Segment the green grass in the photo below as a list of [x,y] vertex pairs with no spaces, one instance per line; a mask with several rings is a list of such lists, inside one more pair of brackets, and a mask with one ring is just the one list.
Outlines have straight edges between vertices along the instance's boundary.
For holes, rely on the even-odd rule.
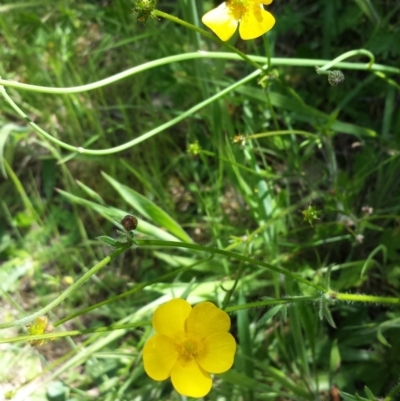
[[[233,369],[216,377],[208,400],[330,400],[338,401],[337,389],[344,400],[379,399],[396,400],[400,368],[398,335],[400,268],[400,165],[399,26],[400,4],[392,1],[275,1],[269,8],[278,22],[266,38],[245,42],[236,36],[229,42],[247,55],[266,57],[268,46],[274,62],[266,76],[240,81],[254,72],[254,65],[231,58],[205,56],[180,62],[177,57],[199,50],[229,52],[225,47],[168,20],[151,18],[144,24],[136,21],[129,0],[13,2],[0,6],[0,78],[47,87],[71,87],[92,83],[145,63],[177,55],[173,61],[95,89],[71,94],[52,94],[5,87],[9,96],[27,116],[58,143],[31,127],[2,96],[0,106],[0,328],[0,400],[10,390],[17,400],[183,400],[168,382],[155,383],[144,373],[141,353],[151,330],[149,325],[154,307],[172,297],[183,297],[193,304],[208,299],[229,312],[238,348]],[[330,87],[325,76],[316,74],[314,66],[354,49],[366,49],[375,56],[374,70],[367,70],[368,57],[361,55],[345,60],[343,86]],[[27,344],[25,324],[43,309],[60,337],[36,349]],[[203,28],[199,18],[217,2],[184,0],[175,2],[159,1],[158,8]],[[139,217],[135,247],[117,244],[119,221],[130,210]],[[321,213],[310,225],[302,212],[311,206]],[[137,139],[137,143],[114,153],[107,150]],[[186,149],[197,141],[201,149],[197,156]],[[105,235],[117,250],[96,239]],[[245,136],[243,145],[232,139],[238,134]],[[76,146],[101,152],[76,152]],[[160,126],[159,132],[140,138]],[[194,107],[206,100],[205,107]]]

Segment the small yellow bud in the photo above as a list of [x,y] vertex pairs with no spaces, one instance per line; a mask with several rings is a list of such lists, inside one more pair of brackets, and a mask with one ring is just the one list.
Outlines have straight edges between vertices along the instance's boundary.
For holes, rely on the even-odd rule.
[[315,220],[319,220],[319,216],[321,212],[315,208],[310,204],[307,209],[301,211],[304,217],[304,221],[307,221],[312,227],[313,225],[313,221]]
[[[54,331],[54,327],[48,322],[48,318],[45,316],[41,316],[36,318],[32,324],[26,326],[29,334],[33,336],[33,335],[37,335],[51,333]],[[40,339],[36,340],[30,340],[29,343],[33,346],[39,346],[43,345],[48,341],[45,339]]]
[[188,147],[187,152],[192,155],[197,156],[201,151],[202,150],[200,145],[199,145],[198,141],[188,145]]

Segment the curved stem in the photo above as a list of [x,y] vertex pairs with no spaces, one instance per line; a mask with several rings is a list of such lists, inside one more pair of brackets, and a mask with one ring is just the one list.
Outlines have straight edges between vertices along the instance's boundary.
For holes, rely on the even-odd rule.
[[[212,59],[239,60],[243,58],[235,53],[199,51],[165,57],[160,59],[145,63],[109,77],[89,84],[72,87],[63,87],[59,88],[42,86],[20,83],[12,80],[0,79],[0,85],[8,87],[36,92],[52,94],[68,94],[79,93],[97,89],[116,82],[143,71],[167,64],[188,60],[205,58]],[[335,66],[342,69],[361,70],[368,70],[376,72],[383,72],[391,74],[400,74],[400,68],[375,63],[369,68],[369,64],[361,63],[340,62],[321,59],[316,59],[276,58],[271,58],[271,66],[286,66],[309,67],[315,68],[316,65],[323,69],[330,68],[333,61]],[[248,55],[250,59],[264,64],[268,62],[268,57]],[[348,52],[338,57],[343,57]],[[351,52],[357,52],[356,50]]]
[[325,74],[327,70],[334,66],[338,65],[340,62],[351,57],[359,55],[365,55],[370,58],[370,62],[366,65],[366,69],[371,69],[371,68],[375,62],[375,58],[373,54],[369,51],[365,49],[359,49],[355,50],[352,50],[342,54],[331,61],[327,63],[321,67],[316,67],[316,70],[318,74]]
[[[15,111],[39,134],[61,147],[75,153],[90,155],[106,155],[116,153],[125,150],[142,142],[170,127],[233,90],[251,80],[260,74],[262,70],[258,70],[215,95],[191,108],[177,117],[151,130],[135,139],[124,144],[112,148],[101,150],[93,150],[70,145],[53,137],[30,120],[26,114],[16,105],[7,93],[3,86],[0,86],[0,93]],[[51,88],[25,84],[0,79],[0,85],[12,87],[17,89],[56,94],[61,94],[76,93],[94,89],[115,82],[128,76],[144,70],[168,63],[190,59],[203,58],[210,58],[239,60],[241,58],[237,54],[225,53],[217,53],[204,52],[200,53],[190,53],[183,55],[164,58],[159,60],[144,64],[108,78],[91,84],[76,87],[66,88]],[[316,64],[326,65],[326,60],[276,59],[271,59],[272,65],[292,65],[313,67]],[[388,73],[393,73],[400,74],[400,69],[398,68],[374,64],[370,69],[373,71],[384,71]],[[337,66],[342,68],[364,70],[368,69],[367,65],[359,63],[338,63]],[[266,57],[250,56],[253,60],[261,60],[266,61]]]
[[50,141],[67,150],[81,154],[92,155],[106,155],[120,152],[138,144],[161,132],[174,125],[208,105],[224,96],[228,93],[243,85],[261,74],[261,70],[256,70],[246,77],[238,81],[205,100],[199,103],[183,113],[167,122],[124,144],[104,150],[97,150],[85,149],[82,147],[75,147],[53,137],[29,119],[29,118],[16,104],[6,92],[3,86],[0,86],[0,93],[14,110],[21,117],[39,134],[43,136]]

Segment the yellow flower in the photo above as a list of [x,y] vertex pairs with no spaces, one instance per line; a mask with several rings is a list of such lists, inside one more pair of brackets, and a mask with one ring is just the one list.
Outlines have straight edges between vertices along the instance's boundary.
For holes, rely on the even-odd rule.
[[230,327],[230,319],[228,314],[209,302],[203,302],[196,305],[192,308],[188,302],[182,299],[174,299],[158,307],[153,315],[152,322],[156,334],[147,341],[143,350],[144,369],[151,378],[157,381],[161,381],[171,377],[172,383],[178,393],[192,397],[203,397],[211,390],[212,384],[210,373],[222,373],[231,368],[236,350],[236,341],[228,331]]
[[[39,335],[44,334],[51,333],[54,331],[54,327],[50,324],[47,317],[45,316],[41,316],[36,318],[32,324],[26,326],[29,334],[32,335]],[[29,343],[33,346],[40,346],[44,345],[47,341],[46,339],[39,339],[35,340],[30,340]],[[55,338],[51,338],[52,341]]]
[[275,25],[275,19],[272,14],[264,10],[263,4],[268,5],[274,0],[227,0],[219,6],[205,14],[201,21],[212,30],[221,40],[226,41],[230,39],[236,30],[240,21],[239,32],[242,39],[247,40],[253,39],[258,37],[269,31]]

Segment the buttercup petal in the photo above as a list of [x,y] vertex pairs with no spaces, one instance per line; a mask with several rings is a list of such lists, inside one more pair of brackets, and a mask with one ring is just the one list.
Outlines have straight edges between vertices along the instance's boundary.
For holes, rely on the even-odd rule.
[[196,356],[196,360],[201,367],[206,371],[212,373],[223,373],[232,367],[236,350],[236,343],[234,338],[230,333],[220,332],[221,333],[216,333],[209,336],[203,340],[204,344],[204,352],[200,355]]
[[175,364],[171,372],[171,380],[173,385],[177,392],[183,395],[191,397],[203,397],[210,392],[212,385],[212,380],[209,374],[202,369],[200,367],[194,359],[187,361],[179,359]]
[[275,19],[272,14],[268,12],[263,9],[262,5],[253,4],[254,5],[247,9],[242,18],[239,28],[239,32],[242,39],[247,40],[253,39],[258,37],[269,31],[273,27],[275,23]]
[[184,338],[185,322],[189,315],[192,309],[191,305],[185,300],[176,298],[178,299],[173,299],[158,307],[154,312],[152,320],[153,327],[157,334],[163,334],[174,340],[179,341]]
[[225,2],[216,8],[206,13],[202,18],[202,22],[216,34],[221,40],[226,41],[230,39],[236,30],[238,25],[238,21],[241,16],[235,8],[229,7]]
[[267,5],[271,4],[273,0],[256,0],[256,2],[266,5]]
[[209,302],[203,302],[194,306],[186,322],[186,331],[188,335],[193,335],[200,339],[204,338],[212,334],[219,332],[227,332],[230,328],[230,319],[228,314]]
[[167,379],[170,376],[171,370],[178,358],[178,351],[173,341],[168,336],[156,334],[147,341],[143,349],[143,356],[144,368],[146,372],[153,380],[160,381]]

